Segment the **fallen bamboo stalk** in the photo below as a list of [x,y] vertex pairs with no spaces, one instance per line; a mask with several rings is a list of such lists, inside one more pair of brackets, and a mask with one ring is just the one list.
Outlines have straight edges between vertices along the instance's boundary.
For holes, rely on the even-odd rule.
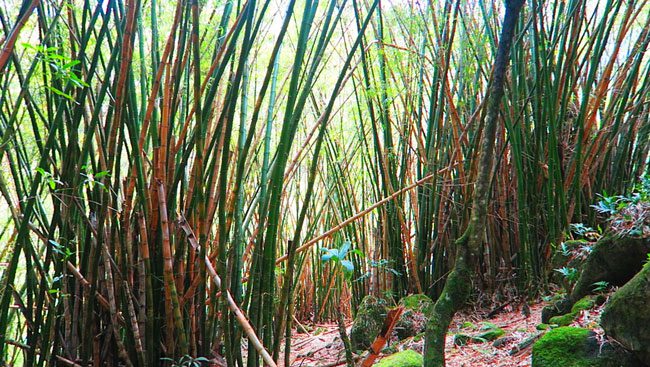
[[[206,268],[214,283],[223,292],[225,290],[228,306],[235,316],[245,333],[247,337],[264,361],[269,367],[277,367],[277,366],[270,354],[266,350],[256,334],[254,330],[241,310],[236,303],[227,289],[222,289],[221,280],[208,257],[209,256],[205,256],[205,260]],[[180,216],[177,225],[184,231],[190,244],[195,250],[199,250],[199,245],[195,235],[184,217]]]
[[390,338],[393,329],[397,323],[404,310],[401,306],[389,311],[382,327],[382,329],[373,342],[369,350],[369,354],[366,356],[361,364],[361,367],[371,367],[384,346]]

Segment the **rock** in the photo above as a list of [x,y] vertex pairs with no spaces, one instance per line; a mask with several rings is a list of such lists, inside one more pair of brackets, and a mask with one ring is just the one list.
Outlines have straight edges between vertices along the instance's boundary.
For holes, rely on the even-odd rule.
[[350,332],[350,340],[353,349],[358,350],[367,350],[381,330],[385,318],[387,314],[387,304],[385,300],[370,295],[365,297],[360,304]]
[[518,338],[516,338],[512,336],[504,336],[506,337],[501,337],[495,340],[492,344],[493,347],[497,347],[498,348],[503,346],[507,344],[516,340]]
[[552,325],[565,326],[569,326],[574,321],[576,316],[578,316],[574,313],[569,313],[567,314],[550,318],[549,323]]
[[425,323],[420,321],[421,317],[420,317],[411,310],[405,310],[402,314],[399,320],[395,326],[394,330],[399,340],[402,340],[412,336],[414,336],[423,331]]
[[607,335],[611,336],[627,349],[633,352],[646,364],[650,365],[650,265],[646,265],[636,276],[612,295],[601,316],[601,324]]
[[587,329],[572,327],[561,327],[552,330],[539,339],[533,346],[532,359],[532,367],[554,367],[558,366],[575,367],[638,367],[642,366],[632,354],[614,346],[608,343],[600,344],[595,333]]
[[477,328],[474,324],[468,321],[465,321],[461,326],[461,328],[467,329],[471,329],[473,330]]
[[567,326],[571,324],[577,317],[580,313],[582,311],[588,310],[594,307],[596,304],[595,298],[590,296],[586,296],[574,304],[571,308],[571,312],[561,316],[556,316],[552,317],[547,321],[551,324],[562,326]]
[[576,302],[593,291],[594,283],[604,281],[616,286],[622,286],[631,279],[636,273],[640,271],[646,258],[646,254],[650,251],[650,238],[620,237],[609,235],[602,238],[593,248],[582,268],[580,276],[570,295],[562,300],[544,308],[542,312],[542,323],[548,323],[551,317],[568,313]]
[[505,331],[502,329],[497,327],[488,330],[476,336],[478,337],[476,338],[486,341],[492,341],[504,335]]
[[504,330],[491,323],[484,323],[484,326],[480,329],[483,330],[479,333],[472,335],[460,333],[454,335],[453,341],[455,345],[460,346],[466,345],[468,342],[477,343],[483,343],[495,340],[501,337],[505,334]]
[[587,296],[577,302],[572,306],[571,311],[573,313],[578,313],[581,311],[583,311],[591,309],[595,306],[596,303],[593,297]]
[[425,331],[427,319],[425,315],[429,314],[433,303],[428,296],[421,294],[415,294],[404,297],[400,300],[399,305],[405,309],[398,322],[395,326],[395,332],[399,340],[402,340],[416,335]]
[[415,351],[411,350],[404,350],[406,351],[399,352],[383,358],[377,363],[373,366],[378,367],[423,367],[423,356],[419,353]]

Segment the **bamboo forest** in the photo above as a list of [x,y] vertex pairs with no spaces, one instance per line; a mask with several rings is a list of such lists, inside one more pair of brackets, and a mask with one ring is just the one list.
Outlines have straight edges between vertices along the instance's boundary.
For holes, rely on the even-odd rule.
[[0,366],[329,367],[554,366],[585,367],[650,366],[650,15],[649,0],[0,0]]

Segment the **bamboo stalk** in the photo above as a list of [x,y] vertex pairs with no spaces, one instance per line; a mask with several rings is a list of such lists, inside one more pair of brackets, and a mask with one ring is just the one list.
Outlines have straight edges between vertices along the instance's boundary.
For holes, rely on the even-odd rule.
[[[248,321],[246,317],[237,305],[231,295],[229,290],[222,288],[221,279],[216,272],[209,258],[206,255],[205,260],[206,268],[214,283],[217,288],[222,290],[222,294],[225,290],[225,296],[229,308],[234,314],[244,332],[264,361],[269,367],[275,367],[277,366],[271,356],[266,350]],[[196,252],[200,249],[195,235],[184,217],[180,216],[178,220],[177,224],[185,233],[187,239]]]

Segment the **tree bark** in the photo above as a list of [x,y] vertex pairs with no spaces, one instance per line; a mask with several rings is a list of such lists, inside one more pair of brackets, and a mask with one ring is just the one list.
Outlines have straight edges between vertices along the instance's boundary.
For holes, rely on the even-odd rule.
[[457,251],[456,261],[440,296],[435,303],[426,328],[425,343],[424,365],[428,367],[445,366],[444,350],[446,334],[453,317],[466,301],[471,289],[471,280],[470,271],[484,237],[493,161],[495,140],[500,104],[502,98],[504,94],[504,83],[509,61],[510,48],[513,42],[515,28],[524,0],[506,0],[506,9],[492,77],[491,85],[486,96],[488,100],[484,134],[481,143],[477,178],[475,186],[471,218],[465,233],[456,241]]

